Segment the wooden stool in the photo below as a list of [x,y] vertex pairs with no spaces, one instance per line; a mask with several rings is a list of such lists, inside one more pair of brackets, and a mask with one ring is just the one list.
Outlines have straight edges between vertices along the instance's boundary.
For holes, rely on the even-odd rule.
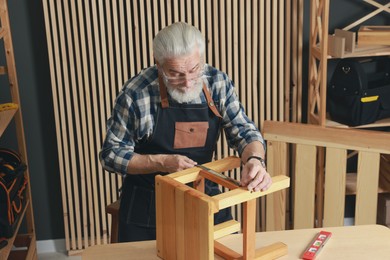
[[119,219],[119,215],[120,199],[113,203],[106,206],[106,212],[107,214],[111,214],[111,226],[110,243],[117,243],[118,241],[118,237]]
[[[156,207],[157,255],[163,259],[198,259],[209,260],[214,259],[214,253],[228,259],[274,259],[287,254],[287,245],[279,242],[257,249],[255,247],[256,198],[281,190],[289,186],[289,177],[280,175],[273,177],[273,185],[265,192],[251,192],[221,176],[214,174],[209,170],[205,170],[198,167],[195,167],[164,176],[156,175]],[[243,256],[214,240],[241,230],[239,221],[231,220],[214,226],[214,213],[243,202]],[[234,157],[227,158],[202,165],[221,173],[241,166],[240,158]],[[205,178],[217,183],[229,189],[227,192],[211,197],[204,193],[204,182]],[[186,183],[194,182],[195,188],[190,188]]]

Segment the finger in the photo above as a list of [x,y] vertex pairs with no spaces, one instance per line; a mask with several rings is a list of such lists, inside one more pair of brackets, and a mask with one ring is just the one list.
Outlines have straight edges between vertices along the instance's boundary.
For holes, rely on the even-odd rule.
[[256,176],[257,172],[257,171],[253,169],[254,168],[248,170],[247,166],[246,168],[245,166],[242,171],[241,178],[241,186],[245,187],[249,185]]
[[189,158],[187,157],[185,157],[181,164],[183,168],[184,166],[185,170],[187,168],[191,168],[195,166],[196,164],[197,166],[197,163]]
[[263,178],[263,180],[256,186],[254,190],[257,191],[264,191],[268,189],[269,188],[270,180],[269,178]]
[[195,165],[198,163],[196,162],[190,158],[186,156],[180,156],[180,157],[185,163]]
[[261,174],[259,171],[258,174],[254,177],[256,178],[251,179],[253,180],[251,181],[250,182],[247,187],[248,187],[248,190],[252,191],[261,183],[262,179],[260,176],[261,176]]
[[272,183],[272,179],[268,173],[264,176],[264,177],[262,181],[253,189],[256,191],[265,191],[269,189],[271,187]]

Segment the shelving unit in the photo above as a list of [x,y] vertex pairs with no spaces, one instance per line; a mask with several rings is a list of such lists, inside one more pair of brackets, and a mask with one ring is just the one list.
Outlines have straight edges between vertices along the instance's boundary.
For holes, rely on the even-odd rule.
[[[308,122],[312,124],[317,124],[326,127],[352,128],[334,121],[327,115],[326,103],[327,97],[327,85],[328,61],[332,59],[341,59],[333,57],[328,54],[329,22],[330,0],[311,1],[310,20],[310,35],[309,58],[309,72],[308,95]],[[317,192],[316,201],[316,207],[317,225],[322,227],[323,211],[324,169],[325,161],[325,151],[320,149],[318,152],[317,178],[316,187]],[[356,46],[353,52],[345,52],[343,58],[385,56],[390,55],[390,46],[384,46],[374,45],[372,46]],[[364,0],[362,3],[373,6],[377,9],[341,29],[349,30],[357,26],[367,20],[382,12],[389,12],[390,2],[384,5],[374,0]],[[390,126],[390,119],[383,119],[371,124],[358,126],[353,128],[363,128],[383,127]],[[352,194],[356,181],[356,176],[348,175],[348,183],[347,188]]]
[[[10,123],[15,123],[15,133],[18,145],[18,151],[21,155],[22,161],[28,165],[27,155],[21,109],[18,84],[16,70],[10,25],[8,11],[7,0],[0,0],[0,38],[4,44],[4,50],[6,62],[6,67],[1,67],[0,73],[0,77],[4,77],[8,76],[9,85],[9,89],[11,96],[11,100],[9,101],[17,105],[19,109],[11,109],[0,112],[0,139]],[[26,192],[26,201],[25,206],[19,218],[14,236],[7,240],[8,244],[4,248],[0,249],[0,259],[37,259],[36,242],[32,204],[31,197],[29,171],[28,169],[24,172],[28,181]],[[23,220],[26,224],[26,234],[19,234],[19,229]]]
[[[326,105],[327,73],[328,61],[335,58],[328,54],[329,11],[330,0],[320,0],[311,2],[310,20],[311,18],[310,33],[309,74],[308,109],[308,122],[324,126],[341,127],[348,127],[333,121],[326,115]],[[385,56],[390,55],[390,46],[382,46],[376,45],[374,46],[356,46],[354,52],[347,52],[343,58]],[[345,27],[342,29],[348,30],[356,26],[370,18],[384,11],[388,11],[389,4],[384,5],[372,0],[366,0],[364,3],[374,5],[377,9]],[[390,126],[390,120],[382,120],[369,125],[359,126],[362,128],[377,127],[378,123],[381,126]]]

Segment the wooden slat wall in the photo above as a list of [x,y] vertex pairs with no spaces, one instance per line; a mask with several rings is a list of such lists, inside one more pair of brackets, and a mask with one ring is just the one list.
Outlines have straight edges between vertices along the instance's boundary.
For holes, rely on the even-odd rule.
[[[110,114],[117,93],[127,79],[133,76],[143,68],[153,64],[152,41],[155,34],[162,28],[176,21],[185,21],[198,27],[203,33],[206,39],[206,62],[228,73],[235,83],[237,92],[250,118],[261,128],[263,120],[300,121],[301,58],[299,40],[302,30],[302,0],[259,1],[251,0],[161,0],[121,1],[117,0],[95,1],[68,0],[56,1],[43,0],[55,116],[65,225],[66,247],[69,252],[76,252],[92,245],[108,243],[109,223],[104,207],[117,199],[121,180],[117,175],[105,173],[99,163],[98,156],[105,134],[106,121]],[[226,140],[223,136],[218,144],[215,159],[225,157],[233,153],[227,146]],[[291,95],[295,99],[290,102]]]

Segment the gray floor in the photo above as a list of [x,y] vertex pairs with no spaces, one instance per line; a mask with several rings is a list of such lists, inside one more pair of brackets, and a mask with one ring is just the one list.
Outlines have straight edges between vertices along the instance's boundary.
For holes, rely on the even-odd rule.
[[42,254],[38,254],[38,259],[41,260],[81,260],[81,256],[69,256],[63,253],[40,253]]

